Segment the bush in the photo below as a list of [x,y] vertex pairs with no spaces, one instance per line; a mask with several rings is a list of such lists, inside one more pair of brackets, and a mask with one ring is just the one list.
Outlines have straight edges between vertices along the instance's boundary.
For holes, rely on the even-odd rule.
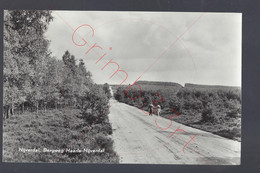
[[238,109],[236,110],[234,110],[227,112],[227,116],[231,118],[236,118],[240,116],[239,112],[240,112]]
[[113,141],[109,138],[103,134],[98,134],[95,136],[95,140],[97,144],[101,149],[105,149],[106,152],[113,152]]
[[241,129],[234,127],[235,128],[222,130],[215,133],[217,134],[224,137],[231,139],[233,139],[241,137]]
[[106,82],[103,86],[103,89],[105,93],[109,99],[112,97],[109,86]]
[[174,97],[170,99],[169,103],[169,107],[172,107],[176,112],[181,113],[181,105],[180,100],[176,97]]
[[216,122],[216,119],[214,115],[213,116],[213,112],[212,108],[207,108],[203,110],[202,115],[202,122],[209,122],[213,123]]
[[107,97],[102,89],[96,85],[95,84],[91,91],[86,92],[84,96],[83,97],[83,101],[84,105],[81,111],[82,118],[90,125],[94,123],[97,124],[101,123],[107,119],[109,118],[107,116],[109,112],[109,104],[108,106],[109,101]]
[[117,101],[121,101],[121,93],[120,95],[117,91],[116,94],[114,96]]
[[112,128],[110,124],[111,123],[106,122],[108,123],[96,124],[95,123],[92,127],[92,131],[94,131],[96,133],[101,133],[111,135],[112,133]]

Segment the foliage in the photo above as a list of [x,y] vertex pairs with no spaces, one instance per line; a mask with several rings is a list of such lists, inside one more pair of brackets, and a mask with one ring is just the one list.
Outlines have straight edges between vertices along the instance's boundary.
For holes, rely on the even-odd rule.
[[[27,112],[19,116],[16,115],[6,120],[3,125],[4,126],[3,141],[3,160],[6,162],[71,162],[78,163],[82,162],[87,163],[118,163],[118,157],[113,150],[113,142],[110,137],[107,136],[107,126],[97,125],[92,126],[92,128],[82,122],[82,119],[77,117],[80,112],[78,109],[73,109],[69,111],[63,110],[51,110],[46,113],[42,111],[39,112],[40,117],[33,113]],[[48,152],[34,153],[28,152],[24,153],[18,151],[19,147],[32,149],[35,148],[43,150],[43,148],[52,149],[52,150],[59,149],[63,150],[68,148],[73,149],[105,149],[105,153],[52,153]],[[82,126],[79,128],[80,123]],[[85,133],[82,133],[83,129]]]
[[51,13],[48,11],[38,11],[14,10],[6,11],[4,13],[4,87],[4,107],[5,111],[4,115],[8,118],[10,114],[14,114],[14,110],[30,99],[30,102],[37,106],[40,100],[43,99],[39,93],[43,91],[44,87],[43,87],[46,65],[50,59],[48,48],[49,41],[45,39],[43,35],[46,30],[49,23],[52,19]]
[[[49,154],[45,154],[37,156],[31,156],[15,151],[10,151],[9,144],[14,148],[17,146],[31,147],[40,146],[52,148],[54,146],[63,148],[68,146],[71,139],[76,139],[80,131],[86,133],[89,139],[93,139],[97,143],[99,147],[103,147],[110,152],[99,155],[93,155],[83,156],[75,154],[65,155],[61,155],[61,161],[70,161],[74,162],[78,161],[93,162],[100,161],[100,163],[105,162],[118,162],[117,157],[112,148],[113,141],[107,136],[112,134],[112,129],[108,119],[109,98],[111,97],[108,84],[101,87],[95,84],[92,80],[92,74],[86,69],[84,61],[80,58],[78,62],[76,57],[66,50],[61,61],[52,56],[49,47],[50,41],[45,38],[44,34],[53,18],[50,11],[22,10],[6,10],[4,13],[4,69],[3,84],[4,95],[3,100],[5,124],[4,129],[5,133],[4,144],[7,148],[5,152],[5,157],[9,159],[34,162],[39,160],[44,162],[53,159]],[[81,110],[73,115],[72,120],[77,122],[76,124],[72,123],[70,119],[64,113],[57,111],[60,109],[67,110],[67,108]],[[78,140],[75,145],[77,147],[95,147],[89,141],[83,140]],[[91,126],[91,132],[85,129]],[[12,157],[7,156],[11,153]]]
[[209,122],[213,123],[216,122],[215,116],[213,114],[213,109],[211,108],[207,108],[203,110],[202,113],[202,122]]
[[241,137],[241,128],[237,128],[235,127],[231,129],[224,129],[217,132],[216,134],[220,135],[224,137],[232,139],[239,138]]
[[180,100],[175,96],[169,100],[169,107],[173,108],[176,112],[181,113],[182,106]]
[[[144,87],[141,85],[142,88],[146,88],[142,92],[141,97],[137,99],[131,99],[126,96],[125,91],[127,86],[121,86],[121,88],[118,88],[115,94],[115,97],[118,101],[126,103],[140,108],[140,104],[143,110],[148,110],[147,105],[151,102],[162,105],[162,109],[161,116],[168,118],[170,114],[176,114],[172,109],[174,109],[180,116],[173,118],[174,120],[184,124],[205,130],[210,131],[223,136],[223,130],[227,128],[231,135],[225,135],[225,137],[228,136],[233,139],[233,137],[237,139],[238,133],[231,133],[230,128],[233,127],[240,129],[241,123],[236,120],[241,118],[241,90],[235,87],[231,87],[217,86],[212,87],[199,85],[195,85],[195,87],[191,87],[194,85],[186,85],[189,87],[185,87],[179,88],[172,84],[168,87],[165,83],[161,84],[157,81],[158,87],[153,83],[149,85],[147,81]],[[128,90],[128,96],[135,96],[134,90]],[[162,98],[160,97],[164,98],[164,101],[158,101]]]
[[103,86],[103,89],[105,93],[109,99],[112,97],[110,89],[110,87],[106,82]]
[[107,114],[108,116],[109,110],[108,101],[109,101],[103,89],[97,85],[93,85],[90,90],[85,92],[84,96],[82,98],[83,106],[81,109],[81,118],[82,118],[90,125],[94,124],[92,123],[98,124],[102,123],[108,119]]
[[90,72],[86,70],[85,65],[82,59],[80,59],[78,64],[75,56],[71,55],[69,51],[66,51],[61,61],[51,56],[51,52],[49,50],[49,41],[45,39],[44,34],[46,31],[49,23],[53,18],[50,11],[43,11],[14,10],[12,11],[4,11],[4,96],[3,100],[4,104],[4,118],[8,118],[11,115],[23,112],[25,110],[38,111],[40,109],[55,108],[68,106],[82,108],[82,97],[85,91],[88,91],[93,83]]

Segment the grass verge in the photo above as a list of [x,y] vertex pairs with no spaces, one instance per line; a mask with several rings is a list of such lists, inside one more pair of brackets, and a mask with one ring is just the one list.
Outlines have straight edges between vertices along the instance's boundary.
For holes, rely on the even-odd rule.
[[[113,141],[109,136],[112,132],[111,125],[107,122],[104,124],[95,124],[89,129],[84,121],[79,116],[81,112],[77,108],[72,110],[50,110],[46,112],[41,112],[37,114],[28,112],[18,116],[14,116],[3,122],[3,162],[55,162],[90,163],[118,163],[119,161],[118,155],[113,150]],[[76,151],[72,152],[43,152],[44,148],[52,150],[62,150],[69,149]],[[104,152],[76,152],[77,148],[78,149],[86,149],[94,151],[102,148]],[[32,149],[39,149],[40,152],[23,152],[19,151],[19,148]]]

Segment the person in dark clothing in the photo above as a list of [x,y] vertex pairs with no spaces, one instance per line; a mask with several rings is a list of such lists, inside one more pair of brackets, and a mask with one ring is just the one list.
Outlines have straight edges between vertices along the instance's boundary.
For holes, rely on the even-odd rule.
[[150,103],[148,107],[149,116],[150,114],[152,117],[154,107],[152,103]]

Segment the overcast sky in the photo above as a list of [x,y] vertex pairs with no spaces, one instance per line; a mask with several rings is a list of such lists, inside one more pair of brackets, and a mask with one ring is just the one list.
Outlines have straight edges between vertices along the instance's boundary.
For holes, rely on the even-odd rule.
[[[121,83],[125,75],[120,72],[111,79],[108,77],[114,73],[111,68],[116,69],[116,65],[112,64],[101,70],[105,63],[112,59],[120,65],[120,69],[125,70],[128,75],[126,83],[132,83],[142,74],[140,80],[176,82],[180,84],[191,83],[213,85],[218,85],[241,86],[241,34],[242,14],[238,13],[195,13],[173,12],[112,12],[90,11],[53,11],[54,20],[50,24],[46,36],[51,42],[50,48],[54,56],[60,59],[67,49],[70,52],[78,59],[83,59],[87,68],[93,75],[94,82],[102,84],[104,83],[117,84]],[[81,27],[77,32],[74,38],[75,43],[80,44],[84,43],[80,38],[84,38],[91,47],[95,43],[103,48],[103,50],[96,48],[85,54],[90,47],[86,45],[84,46],[76,46],[72,41],[73,30],[84,24],[89,24],[94,30],[94,37],[91,36],[91,29],[88,27]],[[105,52],[107,54],[96,65],[95,63]],[[149,67],[150,67],[144,74],[143,72]],[[156,63],[152,63],[157,59]]]

